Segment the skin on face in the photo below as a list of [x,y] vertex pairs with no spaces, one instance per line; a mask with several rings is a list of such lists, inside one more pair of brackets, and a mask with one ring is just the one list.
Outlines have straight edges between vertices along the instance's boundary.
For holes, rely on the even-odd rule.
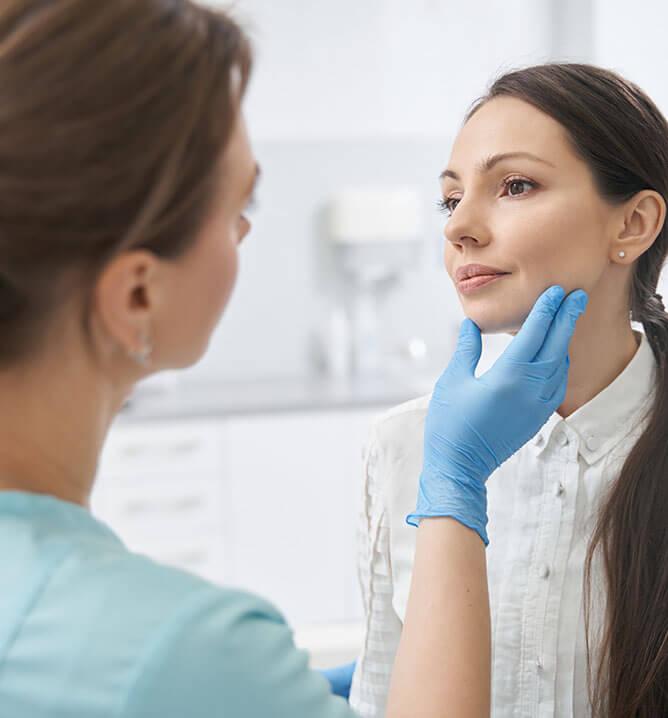
[[625,291],[625,282],[609,275],[620,270],[609,259],[612,240],[616,238],[624,222],[623,209],[601,198],[588,167],[576,154],[563,127],[555,120],[529,104],[515,98],[499,97],[483,105],[464,126],[456,139],[447,168],[442,177],[443,209],[451,215],[446,225],[445,265],[453,282],[457,268],[472,263],[488,265],[511,274],[467,295],[459,294],[464,311],[485,333],[517,332],[540,293],[552,284],[560,284],[569,292],[581,287],[592,296],[612,291],[616,293],[615,306]]
[[[120,382],[134,381],[141,375],[164,369],[183,368],[197,362],[205,352],[212,334],[228,302],[235,284],[238,270],[238,246],[251,228],[245,213],[258,177],[258,169],[252,152],[243,117],[239,117],[219,165],[219,176],[208,214],[186,253],[175,260],[163,259],[145,250],[127,251],[111,261],[99,278],[95,293],[94,316],[98,348],[107,373],[121,374]],[[127,354],[141,349],[148,342],[153,349],[148,367],[139,367]]]
[[241,118],[227,147],[221,169],[221,177],[212,206],[211,212],[189,252],[166,270],[166,280],[170,286],[163,312],[156,318],[154,329],[161,355],[169,366],[177,368],[190,365],[200,359],[206,350],[212,333],[219,321],[235,286],[238,270],[238,246],[250,230],[250,223],[244,213],[251,198],[258,172],[248,137],[245,123]]

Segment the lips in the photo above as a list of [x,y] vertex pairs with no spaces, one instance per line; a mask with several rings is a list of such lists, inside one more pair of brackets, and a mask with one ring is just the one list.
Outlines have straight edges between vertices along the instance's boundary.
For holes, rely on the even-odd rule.
[[510,273],[498,268],[477,264],[468,264],[457,269],[455,276],[457,287],[460,293],[464,294],[468,294],[480,288],[496,281],[510,274]]
[[510,274],[502,269],[479,264],[468,264],[457,268],[455,275],[456,282],[460,282],[467,279],[480,276],[488,276]]

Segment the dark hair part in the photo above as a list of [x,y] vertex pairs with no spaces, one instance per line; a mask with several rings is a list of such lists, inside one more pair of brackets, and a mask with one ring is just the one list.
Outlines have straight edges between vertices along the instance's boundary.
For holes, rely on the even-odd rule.
[[144,248],[164,258],[177,258],[189,248],[210,206],[222,156],[233,129],[251,68],[251,49],[243,31],[227,15],[186,0],[114,0],[110,3],[87,0],[2,0],[0,7],[0,334],[0,367],[14,363],[36,349],[56,306],[71,296],[73,279],[83,290],[91,288],[98,273],[110,258],[127,249]]
[[[600,718],[655,718],[668,715],[668,317],[656,287],[668,248],[668,230],[665,223],[653,245],[638,259],[634,267],[629,302],[632,319],[641,322],[658,364],[655,392],[643,432],[627,458],[621,472],[603,503],[589,549],[585,569],[585,599],[590,691],[594,715]],[[546,64],[508,73],[493,83],[487,95],[475,104],[468,117],[492,98],[506,96],[523,100],[558,121],[566,129],[576,153],[588,164],[601,195],[612,203],[620,203],[649,188],[668,198],[668,123],[652,101],[638,87],[610,71],[583,64]],[[593,657],[590,614],[592,602],[592,563],[599,550],[606,582],[606,614],[597,657]]]

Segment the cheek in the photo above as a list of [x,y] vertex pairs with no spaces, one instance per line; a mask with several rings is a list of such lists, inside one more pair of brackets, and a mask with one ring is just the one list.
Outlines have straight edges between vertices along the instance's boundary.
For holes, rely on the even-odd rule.
[[239,262],[236,237],[228,237],[216,247],[216,251],[211,254],[206,270],[207,274],[206,279],[209,300],[207,304],[206,313],[215,326],[231,297],[237,279]]
[[199,358],[208,345],[211,335],[218,323],[229,301],[235,285],[238,272],[238,256],[236,246],[218,237],[199,258],[197,270],[192,273],[189,279],[189,293],[190,301],[183,304],[187,310],[182,318],[184,322],[183,334],[184,346],[189,346],[192,354],[191,360]]
[[606,226],[596,208],[581,201],[577,205],[572,202],[550,203],[546,201],[535,207],[535,211],[521,222],[517,222],[513,232],[508,234],[508,250],[517,264],[522,281],[539,292],[551,284],[560,283],[568,292],[580,287],[591,292],[607,265]]
[[[460,297],[465,313],[487,333],[514,332],[519,329],[539,295],[549,286],[559,283],[568,292],[580,287],[590,292],[599,280],[607,265],[607,254],[605,242],[605,225],[594,209],[580,201],[574,210],[572,203],[537,202],[521,207],[522,201],[517,201],[517,206],[506,206],[490,224],[491,241],[479,251],[480,261],[507,268],[512,274],[486,290]],[[451,276],[454,251],[446,251],[446,265]]]

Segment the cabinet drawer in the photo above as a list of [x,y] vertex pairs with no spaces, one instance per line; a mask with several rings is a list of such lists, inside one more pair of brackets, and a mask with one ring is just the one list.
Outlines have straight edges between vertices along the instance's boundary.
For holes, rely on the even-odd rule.
[[115,480],[124,483],[133,481],[136,476],[162,476],[166,475],[195,476],[200,472],[210,473],[215,472],[219,466],[220,448],[220,427],[214,422],[186,422],[159,423],[153,426],[125,426],[112,430],[102,455],[100,469],[108,476],[113,476]]
[[203,531],[219,529],[222,518],[220,480],[212,479],[195,481],[167,479],[159,483],[153,480],[139,482],[131,486],[109,486],[98,514],[105,520],[123,537],[181,536]]

